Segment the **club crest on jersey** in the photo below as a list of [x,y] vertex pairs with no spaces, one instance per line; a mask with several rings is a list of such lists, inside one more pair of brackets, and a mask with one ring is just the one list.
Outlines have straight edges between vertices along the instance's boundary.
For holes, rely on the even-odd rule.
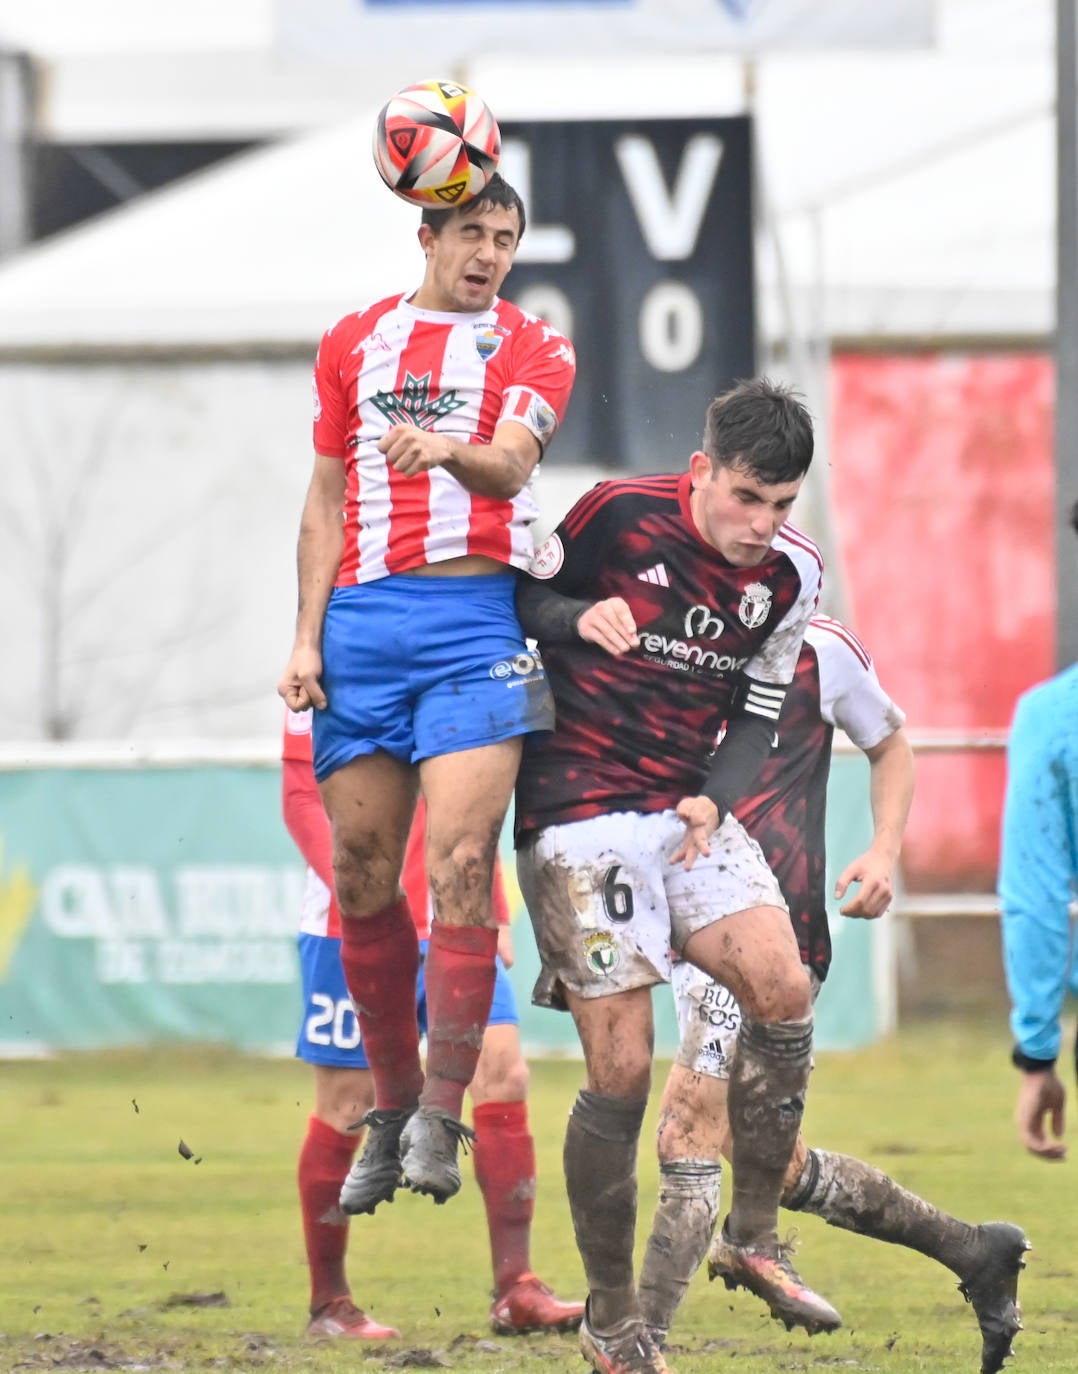
[[474,327],[474,340],[476,349],[480,358],[484,363],[493,358],[510,332],[501,325],[477,324]]
[[608,977],[620,963],[620,956],[612,935],[605,931],[596,931],[585,937],[583,943],[586,961],[595,972]]
[[464,400],[457,398],[456,389],[450,388],[433,399],[431,395],[432,373],[417,378],[407,371],[400,392],[378,391],[372,398],[372,405],[392,424],[410,424],[428,431],[434,430],[436,422],[464,406]]
[[750,629],[758,628],[767,618],[770,612],[772,600],[772,593],[766,585],[758,582],[747,585],[742,594],[738,612],[740,620]]

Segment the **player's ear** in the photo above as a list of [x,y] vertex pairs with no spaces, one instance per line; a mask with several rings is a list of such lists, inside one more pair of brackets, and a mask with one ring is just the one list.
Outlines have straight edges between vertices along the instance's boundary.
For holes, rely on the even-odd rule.
[[421,223],[417,232],[417,238],[426,256],[429,257],[436,237],[431,227],[427,224]]
[[701,450],[697,450],[691,456],[689,462],[689,468],[694,488],[704,485],[713,477],[713,466],[710,457]]

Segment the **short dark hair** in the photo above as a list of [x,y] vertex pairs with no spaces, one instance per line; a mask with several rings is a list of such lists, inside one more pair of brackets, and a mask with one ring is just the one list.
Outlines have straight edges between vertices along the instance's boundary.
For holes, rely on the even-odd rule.
[[738,381],[733,388],[713,399],[707,410],[703,446],[714,467],[736,468],[767,484],[789,482],[804,476],[811,464],[814,448],[812,419],[801,397],[790,387],[772,382],[765,377]]
[[463,204],[446,209],[436,208],[423,208],[421,222],[429,226],[437,236],[452,215],[474,210],[485,213],[497,207],[516,210],[519,222],[518,244],[523,236],[526,225],[526,216],[524,204],[519,193],[496,172],[482,192]]
[[1078,499],[1072,506],[1070,511],[1069,520],[1071,527],[1078,534]]

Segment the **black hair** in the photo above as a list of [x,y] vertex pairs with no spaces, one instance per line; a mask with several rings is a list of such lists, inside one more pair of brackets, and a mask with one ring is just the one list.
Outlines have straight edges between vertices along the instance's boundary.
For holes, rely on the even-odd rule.
[[706,414],[703,449],[715,467],[736,468],[767,484],[790,482],[804,476],[811,464],[814,448],[812,419],[801,397],[791,388],[763,378],[738,381],[733,388],[712,400]]
[[421,222],[429,226],[437,236],[452,214],[475,210],[483,214],[497,207],[516,210],[519,223],[517,242],[523,237],[526,224],[525,208],[519,193],[495,171],[484,190],[463,204],[445,209],[437,208],[423,208]]
[[1071,508],[1069,516],[1069,522],[1073,530],[1078,534],[1078,501],[1077,499]]

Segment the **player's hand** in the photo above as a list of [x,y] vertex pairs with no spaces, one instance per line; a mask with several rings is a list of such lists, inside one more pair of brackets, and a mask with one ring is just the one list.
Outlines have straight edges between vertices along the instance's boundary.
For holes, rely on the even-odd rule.
[[856,918],[876,919],[884,914],[894,899],[893,864],[869,849],[845,867],[835,885],[835,898],[840,901],[845,895],[851,883],[860,883],[860,891],[840,909],[842,915]]
[[451,455],[451,446],[446,436],[422,429],[413,425],[403,424],[392,427],[379,441],[377,447],[385,456],[389,465],[402,476],[412,477],[442,465]]
[[[1029,1152],[1046,1161],[1062,1161],[1066,1156],[1066,1146],[1063,1140],[1065,1089],[1054,1068],[1042,1071],[1022,1073],[1015,1113],[1020,1140]],[[1053,1138],[1049,1140],[1044,1131],[1049,1121]]]
[[320,710],[326,707],[327,699],[320,683],[322,668],[322,657],[320,651],[312,647],[296,647],[278,683],[277,691],[290,709],[300,711],[313,707]]
[[497,953],[506,969],[513,967],[515,956],[510,924],[498,925]]
[[678,817],[685,823],[685,834],[680,845],[670,857],[672,865],[683,861],[686,871],[691,870],[698,856],[709,857],[711,852],[709,840],[720,823],[719,810],[712,800],[704,796],[682,798],[676,809]]
[[596,603],[587,609],[577,620],[577,634],[586,642],[594,644],[614,656],[618,656],[639,645],[639,637],[634,618],[628,605],[621,597],[613,597]]

